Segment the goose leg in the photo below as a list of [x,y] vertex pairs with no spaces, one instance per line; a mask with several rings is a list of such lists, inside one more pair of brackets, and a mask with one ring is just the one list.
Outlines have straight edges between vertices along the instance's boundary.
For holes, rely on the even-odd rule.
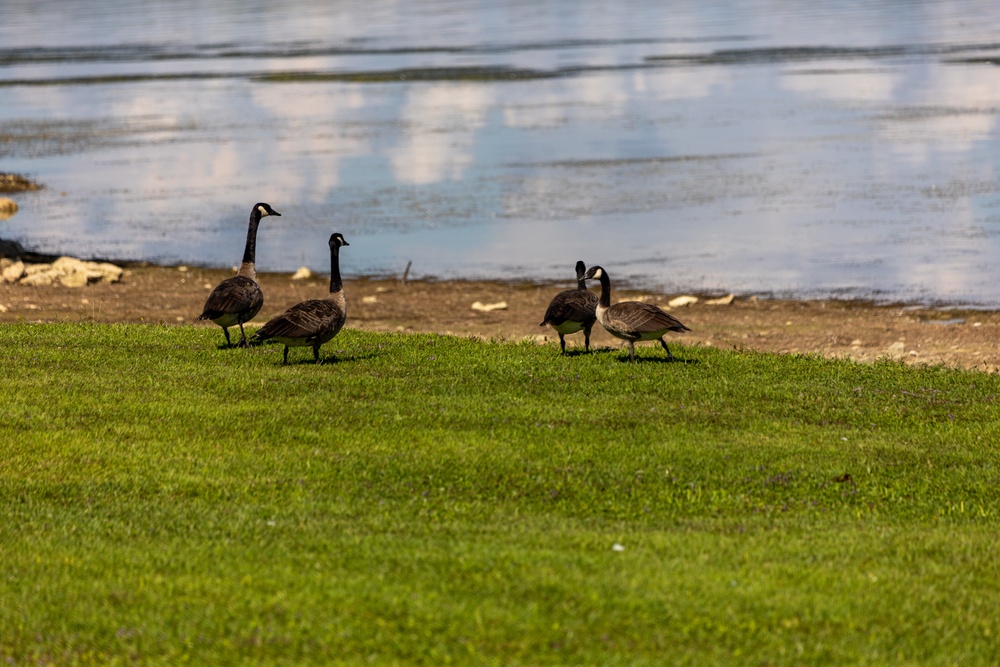
[[674,358],[667,345],[662,337],[658,340],[666,352],[668,360],[673,360]]
[[585,336],[585,348],[586,352],[590,352],[590,338],[592,327],[592,325],[586,325],[584,330]]
[[559,336],[562,354],[565,354],[565,344],[564,335],[560,332]]
[[288,346],[284,346],[283,357],[283,365],[287,365],[288,361],[288,356],[289,348]]
[[315,344],[314,343],[313,348],[315,363],[318,364],[320,363],[320,359],[319,354],[320,344]]
[[232,344],[230,339],[230,335],[228,331],[228,327],[223,327],[223,330],[226,341],[227,346],[231,346]]
[[628,342],[629,348],[630,362],[635,363],[634,341],[630,340]]
[[242,321],[238,322],[241,334],[241,338],[239,346],[244,348],[249,347],[245,334]]

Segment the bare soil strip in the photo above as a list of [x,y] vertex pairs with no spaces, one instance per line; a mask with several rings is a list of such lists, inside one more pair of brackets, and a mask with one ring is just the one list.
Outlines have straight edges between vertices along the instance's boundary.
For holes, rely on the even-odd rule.
[[[941,310],[909,306],[882,306],[864,302],[771,300],[739,295],[730,305],[708,305],[704,301],[671,310],[666,304],[677,295],[616,289],[612,301],[641,298],[665,308],[694,331],[669,338],[677,343],[785,353],[803,353],[868,361],[889,357],[911,364],[943,365],[992,372],[1000,370],[1000,312]],[[424,332],[518,340],[528,337],[552,345],[554,354],[558,354],[558,337],[552,330],[538,326],[551,297],[572,285],[539,285],[524,283],[419,280],[403,285],[392,279],[360,279],[345,281],[348,304],[348,327],[380,331]],[[139,322],[194,326],[215,326],[194,322],[211,288],[232,272],[142,265],[129,267],[118,284],[94,284],[78,288],[0,284],[0,321],[57,322]],[[299,300],[324,296],[328,286],[325,276],[293,281],[288,274],[264,274],[259,277],[267,300],[255,323],[260,324]],[[622,342],[595,326],[592,342],[595,346],[618,348]],[[567,337],[567,351],[583,347],[582,334]],[[638,354],[662,354],[661,349],[640,344]]]

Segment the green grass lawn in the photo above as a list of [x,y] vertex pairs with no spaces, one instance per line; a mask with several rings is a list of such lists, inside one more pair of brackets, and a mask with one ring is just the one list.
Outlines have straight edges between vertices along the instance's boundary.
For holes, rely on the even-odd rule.
[[322,664],[326,663],[543,665],[866,664],[990,665],[1000,663],[1000,377],[978,373],[697,348],[671,344],[684,363],[662,363],[663,351],[643,344],[637,365],[622,351],[561,357],[553,346],[345,330],[321,351],[328,363],[314,366],[309,350],[292,350],[290,366],[281,366],[281,346],[219,350],[220,329],[139,325],[3,324],[0,338],[0,664]]

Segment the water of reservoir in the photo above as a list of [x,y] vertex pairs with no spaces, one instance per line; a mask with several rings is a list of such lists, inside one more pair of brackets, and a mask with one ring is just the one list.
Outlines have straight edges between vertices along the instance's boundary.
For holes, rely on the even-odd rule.
[[669,290],[1000,306],[1000,3],[968,0],[875,0],[807,3],[775,0],[607,1],[597,0],[398,0],[265,2],[257,0],[5,0],[0,13],[0,171],[24,174],[46,186],[40,191],[14,195],[21,212],[0,224],[0,236],[40,252],[225,267],[239,263],[250,207],[265,200],[284,215],[263,221],[257,264],[261,270],[327,269],[329,234],[340,230],[352,245],[341,255],[345,275],[399,274],[411,260],[413,276],[571,281],[575,260],[604,265],[616,281]]

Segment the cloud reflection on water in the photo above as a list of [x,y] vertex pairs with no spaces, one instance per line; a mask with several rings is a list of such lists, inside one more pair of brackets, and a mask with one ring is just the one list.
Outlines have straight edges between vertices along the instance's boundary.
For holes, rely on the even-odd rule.
[[[995,261],[998,235],[998,113],[995,65],[948,62],[935,45],[955,45],[971,53],[998,33],[1000,11],[969,0],[922,4],[887,2],[810,9],[769,2],[611,5],[549,0],[522,14],[483,2],[455,2],[431,8],[402,3],[305,3],[295,11],[268,7],[269,31],[252,31],[258,20],[240,3],[193,7],[170,0],[143,4],[117,0],[115,12],[79,16],[93,34],[67,27],[63,45],[99,48],[115,35],[133,54],[116,60],[34,62],[29,47],[54,45],[44,17],[15,2],[11,16],[19,32],[0,27],[12,65],[0,65],[2,81],[96,73],[156,76],[124,83],[5,86],[0,132],[19,126],[40,136],[0,149],[4,169],[29,174],[50,188],[25,198],[21,213],[5,223],[4,233],[40,250],[229,266],[239,257],[247,210],[255,200],[271,201],[284,217],[261,235],[260,264],[266,271],[325,266],[324,241],[333,227],[352,237],[348,271],[397,271],[412,258],[417,274],[565,279],[576,259],[602,263],[617,275],[672,288],[953,300],[1000,305],[1000,269]],[[553,73],[545,79],[273,83],[248,75],[263,72],[360,72],[510,66]],[[222,78],[155,78],[180,71],[222,73]],[[185,56],[169,60],[154,54],[165,47]],[[224,56],[239,48],[252,56]],[[248,34],[263,41],[242,45]]]

